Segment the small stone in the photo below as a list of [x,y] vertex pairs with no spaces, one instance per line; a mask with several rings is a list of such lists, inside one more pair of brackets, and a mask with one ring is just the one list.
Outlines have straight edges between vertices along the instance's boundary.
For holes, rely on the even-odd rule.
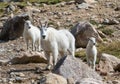
[[9,82],[8,81],[7,78],[2,78],[2,82],[5,83]]
[[9,81],[9,84],[15,84],[11,81]]
[[10,82],[15,82],[15,79],[14,78],[10,78],[9,81]]
[[100,75],[103,76],[107,76],[107,72],[105,71],[100,71]]
[[120,84],[120,81],[118,80],[113,80],[112,83],[115,84]]
[[28,1],[27,0],[27,5],[32,6],[32,4]]
[[9,60],[0,60],[0,66],[3,65],[7,65],[7,64]]
[[120,6],[118,7],[117,8],[116,6],[115,11],[120,11]]
[[34,84],[35,82],[36,81],[32,79],[31,82],[31,84]]
[[119,71],[120,73],[120,63],[115,67],[114,68],[115,71]]
[[21,77],[24,77],[26,75],[22,73],[19,73],[20,78]]
[[24,79],[20,77],[16,77],[15,80],[17,82],[21,83],[23,80]]
[[15,73],[13,72],[11,72],[10,75],[11,78],[16,77]]
[[75,1],[70,1],[65,3],[67,4],[65,5],[70,5],[75,3]]
[[0,77],[0,83],[2,83],[2,79]]
[[17,73],[18,72],[14,73],[12,72],[15,76],[22,77],[26,76],[25,75],[25,74],[19,72]]
[[66,2],[63,2],[56,4],[56,7],[64,7],[66,4]]
[[120,24],[118,23],[120,22],[115,19],[111,19],[105,18],[103,22],[103,24],[113,25],[116,24]]

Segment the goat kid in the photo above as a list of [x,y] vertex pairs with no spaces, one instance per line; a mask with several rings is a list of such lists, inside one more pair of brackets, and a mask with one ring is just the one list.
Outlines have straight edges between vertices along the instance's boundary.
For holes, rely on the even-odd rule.
[[[41,49],[41,42],[40,38],[41,40],[40,32],[39,28],[38,28],[35,26],[33,26],[30,20],[26,20],[28,21],[25,21],[23,35],[24,39],[27,45],[27,50],[29,50],[29,45],[30,47],[29,42],[30,40],[32,43],[32,51],[34,50],[38,50],[36,48],[37,45],[39,52]],[[36,44],[36,45],[35,46],[35,44]]]
[[95,45],[96,45],[96,39],[93,37],[89,38],[89,39],[86,49],[86,54],[87,64],[95,70],[95,66],[97,57],[97,49]]

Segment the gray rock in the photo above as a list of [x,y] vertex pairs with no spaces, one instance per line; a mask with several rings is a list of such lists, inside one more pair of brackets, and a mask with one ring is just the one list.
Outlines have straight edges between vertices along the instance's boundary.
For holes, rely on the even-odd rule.
[[[22,56],[16,57],[15,57],[9,61],[9,63],[14,64],[20,64],[33,63],[47,63],[47,59],[43,53],[35,52],[25,52],[21,53]],[[23,54],[24,55],[22,55],[22,54]]]
[[23,82],[24,78],[18,77],[16,77],[15,80],[16,84],[18,82],[19,83]]
[[76,48],[81,48],[79,47],[85,48],[88,42],[88,38],[93,37],[95,37],[98,42],[102,42],[103,41],[101,37],[99,35],[97,31],[93,25],[89,22],[81,22],[77,23],[74,27],[71,28],[71,32],[74,36],[76,41],[76,45],[75,43]]
[[0,66],[3,65],[7,65],[9,61],[10,60],[0,60]]
[[[59,75],[52,73],[50,73],[40,79],[39,84],[67,84],[67,80],[63,77]],[[37,82],[37,84],[38,84],[38,83]]]
[[120,11],[120,6],[119,6],[115,8],[115,11]]
[[26,75],[20,72],[11,72],[10,75],[12,78],[15,77],[24,77]]
[[104,53],[102,53],[100,57],[101,57],[100,60],[99,65],[98,63],[99,69],[100,71],[106,73],[104,72],[108,73],[115,70],[113,69],[120,63],[120,59],[112,55]]
[[67,4],[65,5],[70,5],[75,3],[75,1],[70,1],[65,3]]
[[3,27],[0,33],[0,40],[12,40],[17,38],[21,36],[22,36],[23,31],[24,27],[24,20],[28,20],[29,19],[29,15],[27,14],[22,14],[15,16],[12,18],[7,19],[7,20],[3,25]]
[[111,80],[107,80],[109,81],[106,81],[106,84],[113,84]]
[[98,74],[93,70],[91,68],[90,69],[88,65],[82,62],[82,60],[78,60],[77,58],[73,58],[72,56],[64,56],[63,58],[59,60],[57,64],[53,70],[54,73],[61,75],[67,79],[72,78],[74,81],[74,83],[84,78],[92,78],[98,80],[102,80],[102,78],[98,75],[100,74]]
[[1,23],[0,21],[0,30],[3,25],[2,21]]
[[112,83],[115,84],[120,84],[120,80],[113,80]]
[[82,78],[84,79],[80,80],[79,84],[104,84],[102,81],[91,78]]
[[66,2],[63,2],[56,4],[56,7],[64,7],[66,4]]
[[28,1],[26,2],[28,6],[32,6],[32,4]]
[[115,72],[116,71],[119,71],[120,73],[120,62],[118,65],[114,67]]
[[81,3],[83,4],[78,4],[77,7],[79,9],[86,9],[93,8],[95,7],[86,3]]
[[6,8],[6,13],[14,12],[16,8],[15,7],[13,4],[9,4]]
[[119,24],[119,21],[114,18],[115,19],[112,19],[108,18],[110,19],[107,18],[105,19],[104,19],[102,23],[108,25],[112,25]]
[[5,21],[9,18],[5,16],[6,17],[2,17],[1,16],[0,21]]
[[92,3],[96,3],[96,1],[94,0],[74,0],[76,4],[77,2],[79,4],[83,3],[87,3],[91,4]]
[[102,31],[98,30],[98,35],[99,33],[100,37],[105,38],[107,37]]
[[2,83],[7,83],[8,81],[8,79],[6,78],[2,78]]

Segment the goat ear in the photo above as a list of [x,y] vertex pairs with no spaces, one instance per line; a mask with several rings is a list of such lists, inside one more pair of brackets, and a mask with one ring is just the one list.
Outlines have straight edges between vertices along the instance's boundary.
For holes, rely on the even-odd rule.
[[90,37],[87,37],[87,40],[90,40]]
[[46,29],[48,26],[48,22],[46,20],[45,25]]
[[41,29],[42,25],[41,20],[39,18],[39,26]]

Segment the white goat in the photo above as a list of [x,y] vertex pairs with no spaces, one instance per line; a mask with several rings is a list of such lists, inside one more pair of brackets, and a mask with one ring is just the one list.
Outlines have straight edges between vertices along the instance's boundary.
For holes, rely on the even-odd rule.
[[86,57],[88,65],[91,66],[95,71],[95,66],[97,55],[97,49],[95,45],[96,45],[96,39],[93,37],[89,38],[89,39],[86,49]]
[[[42,26],[41,22],[40,21],[41,26],[40,27],[41,33],[42,39],[41,37],[42,43],[42,47],[45,52],[46,57],[48,57],[48,62],[49,60],[48,64],[47,69],[50,69],[52,64],[53,65],[55,66],[57,62],[58,56],[59,55],[63,56],[68,54],[68,50],[70,55],[71,54],[74,58],[75,46],[75,39],[73,35],[67,30],[63,29],[65,30],[57,30],[51,27],[47,27],[47,24],[44,25],[46,26]],[[52,61],[52,56],[50,54],[51,52],[53,56],[53,60]]]
[[[40,43],[41,39],[40,41],[41,37],[40,34],[41,36],[39,28],[37,28],[37,27],[32,25],[31,21],[27,20],[28,21],[25,21],[24,27],[23,36],[27,45],[27,51],[29,47],[28,48],[29,44],[29,41],[33,42],[32,43],[32,50],[34,50],[34,47],[36,51],[36,47],[37,45],[39,52],[41,49],[41,44],[40,46],[41,42]],[[37,44],[36,46],[34,45]]]

